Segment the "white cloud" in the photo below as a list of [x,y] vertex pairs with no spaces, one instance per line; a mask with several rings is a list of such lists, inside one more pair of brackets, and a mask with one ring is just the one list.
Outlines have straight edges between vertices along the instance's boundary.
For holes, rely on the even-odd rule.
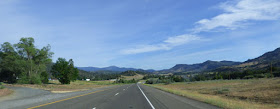
[[214,17],[210,19],[203,19],[195,23],[198,25],[193,29],[195,31],[194,32],[198,33],[202,31],[210,31],[217,28],[222,27],[228,29],[234,29],[242,27],[245,25],[247,21],[259,21],[272,20],[276,20],[280,19],[280,1],[278,0],[240,0],[237,2],[228,2],[224,3],[219,6],[223,11],[224,9],[224,13],[221,14]]
[[[195,28],[193,29],[194,33],[198,33],[204,31],[213,31],[214,29],[221,28],[230,29],[232,30],[246,26],[248,23],[248,21],[257,21],[276,20],[280,19],[280,1],[278,0],[239,0],[235,1],[230,1],[220,4],[219,7],[221,9],[225,12],[209,19],[203,19],[195,23],[197,24]],[[196,40],[200,40],[200,37],[195,36],[197,35],[183,34],[185,35],[174,36],[176,37],[169,37],[166,41],[165,39],[162,43],[151,45],[146,45],[120,51],[124,54],[134,54],[148,52],[163,50],[169,50],[177,46],[191,42]]]
[[202,39],[199,37],[194,35],[184,34],[185,35],[173,36],[175,37],[170,37],[162,42],[162,43],[151,45],[145,45],[139,46],[135,48],[126,49],[121,51],[122,54],[135,54],[149,52],[157,51],[162,50],[169,50],[177,46],[184,44],[186,44],[192,41],[198,40]]
[[146,45],[135,48],[127,49],[122,51],[123,54],[133,54],[142,53],[155,51],[162,50],[167,50],[172,49],[166,45],[162,44],[159,45]]
[[170,37],[166,40],[164,42],[171,45],[176,46],[174,45],[179,45],[187,43],[195,40],[199,40],[201,38],[194,35],[185,34],[183,35],[176,36],[174,37]]

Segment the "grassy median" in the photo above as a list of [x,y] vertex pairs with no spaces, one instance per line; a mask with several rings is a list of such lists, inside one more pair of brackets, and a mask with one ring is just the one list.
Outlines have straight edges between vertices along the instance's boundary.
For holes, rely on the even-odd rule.
[[162,84],[158,84],[148,85],[172,93],[190,98],[211,104],[215,105],[219,107],[230,109],[267,109],[280,108],[280,78],[273,78],[271,79],[261,79],[239,80],[222,80],[208,81],[180,83],[175,83],[166,85]]

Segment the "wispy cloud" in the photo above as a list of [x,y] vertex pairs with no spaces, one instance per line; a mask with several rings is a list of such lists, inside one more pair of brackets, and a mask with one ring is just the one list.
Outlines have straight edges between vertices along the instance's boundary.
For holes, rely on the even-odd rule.
[[183,35],[176,36],[174,37],[170,37],[166,40],[164,42],[169,45],[174,46],[185,44],[192,41],[197,40],[201,39],[200,38],[200,37],[193,35],[185,34]]
[[209,19],[203,19],[195,23],[198,25],[193,29],[195,33],[198,33],[202,31],[211,31],[211,30],[219,28],[219,27],[229,29],[236,29],[245,26],[247,21],[257,21],[272,20],[276,20],[280,19],[280,1],[278,0],[239,0],[236,2],[226,2],[219,5],[220,9],[224,10],[224,13],[221,14]]
[[200,37],[193,35],[187,34],[183,34],[185,35],[173,36],[175,37],[170,37],[167,39],[158,44],[148,45],[142,45],[134,48],[126,49],[121,51],[122,54],[133,54],[149,52],[163,50],[169,50],[177,46],[184,44],[186,44],[192,41],[198,40],[202,39]]
[[163,50],[169,50],[176,46],[182,45],[192,41],[198,40],[202,39],[201,38],[195,35],[203,31],[212,31],[219,28],[224,29],[228,29],[232,30],[246,26],[249,22],[250,21],[259,21],[276,20],[280,19],[280,1],[278,0],[239,0],[235,1],[231,1],[225,2],[219,5],[219,8],[223,10],[224,12],[212,18],[208,19],[202,19],[195,23],[197,25],[192,29],[193,31],[193,35],[187,34],[171,37],[159,44],[137,46],[139,47],[124,50],[120,51],[124,54],[133,54],[149,52]]

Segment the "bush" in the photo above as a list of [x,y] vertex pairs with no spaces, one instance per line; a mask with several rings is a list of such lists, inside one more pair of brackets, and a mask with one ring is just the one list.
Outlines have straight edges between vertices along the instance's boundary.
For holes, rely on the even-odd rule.
[[259,78],[264,78],[266,76],[263,74],[255,74],[254,77]]
[[30,84],[42,84],[42,83],[41,79],[39,75],[32,75],[30,79]]
[[253,75],[249,75],[242,78],[245,79],[251,79],[255,77]]
[[216,91],[213,92],[216,94],[225,94],[229,92],[229,89],[225,88],[221,89],[217,89]]
[[156,84],[157,83],[157,79],[153,78],[148,80],[147,79],[146,84]]
[[5,87],[1,85],[0,84],[0,89],[4,89]]
[[170,81],[172,80],[165,80],[164,83],[166,85],[173,83]]
[[271,78],[275,76],[270,73],[266,73],[264,74],[266,78]]
[[42,83],[47,84],[48,84],[49,81],[48,78],[49,77],[47,72],[42,72],[41,75],[41,79]]
[[5,87],[1,85],[4,83],[0,82],[0,89],[4,89]]
[[42,84],[42,82],[40,76],[38,74],[34,74],[30,76],[30,78],[26,75],[23,73],[23,75],[21,75],[17,82],[21,84]]
[[280,71],[278,72],[273,73],[274,77],[280,77]]
[[24,84],[29,84],[29,78],[25,75],[27,74],[23,73],[18,80],[17,83]]

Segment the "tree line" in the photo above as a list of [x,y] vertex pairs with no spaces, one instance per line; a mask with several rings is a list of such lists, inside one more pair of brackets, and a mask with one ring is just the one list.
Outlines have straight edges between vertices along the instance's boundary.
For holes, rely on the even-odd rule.
[[[146,84],[151,84],[162,83],[167,84],[175,82],[185,82],[183,81],[190,82],[197,81],[216,80],[225,80],[240,79],[244,79],[263,78],[267,78],[280,77],[280,68],[278,67],[266,67],[268,68],[260,69],[249,69],[242,71],[237,71],[219,72],[205,72],[194,74],[178,73],[171,75],[158,75],[152,74],[146,75],[142,78],[145,80],[146,80]],[[182,77],[185,76],[184,78]]]
[[228,80],[235,79],[246,79],[261,78],[265,78],[280,77],[280,69],[276,67],[269,67],[265,69],[249,69],[242,71],[224,72],[207,72],[199,74],[194,76],[190,76],[189,80],[192,81],[197,81],[214,80],[220,80],[224,79]]
[[146,84],[153,84],[160,83],[169,84],[175,82],[183,82],[187,80],[182,77],[183,76],[177,75],[158,75],[148,74],[150,75],[146,75],[142,78],[145,80],[146,80]]
[[59,58],[56,63],[53,63],[51,59],[54,53],[50,51],[52,46],[48,45],[40,49],[36,47],[34,43],[35,43],[34,39],[32,37],[28,37],[26,38],[21,38],[19,42],[15,44],[12,44],[8,42],[4,42],[1,46],[0,51],[0,82],[16,83],[27,84],[43,84],[41,83],[47,84],[49,81],[49,73],[50,73],[63,84],[70,84],[69,80],[70,81],[76,80],[78,73],[76,68],[74,68],[74,63],[72,59],[71,58],[68,62],[63,58]]
[[[141,71],[134,71],[130,70],[121,72],[107,71],[99,71],[89,72],[82,70],[78,70],[80,71],[79,78],[80,80],[91,79],[92,81],[107,80],[113,79],[117,79],[121,77],[121,75],[126,76],[133,76],[137,74],[147,74],[147,72]],[[128,81],[126,81],[120,80],[120,83],[126,82],[130,82]],[[105,72],[107,73],[104,73]]]

